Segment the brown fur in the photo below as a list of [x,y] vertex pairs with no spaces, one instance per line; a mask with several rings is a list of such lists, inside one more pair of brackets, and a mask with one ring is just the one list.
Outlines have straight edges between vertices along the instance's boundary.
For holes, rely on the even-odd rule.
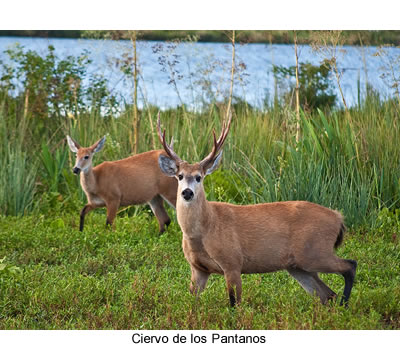
[[[338,258],[334,253],[334,248],[342,239],[344,228],[343,218],[338,212],[316,204],[304,201],[279,202],[240,206],[226,203],[206,201],[203,187],[192,203],[185,203],[178,191],[177,206],[177,218],[183,233],[183,246],[184,254],[192,269],[191,291],[196,293],[204,289],[209,275],[215,273],[225,275],[228,291],[232,305],[236,303],[232,300],[232,287],[236,288],[236,302],[241,303],[241,273],[262,273],[286,270],[300,283],[307,292],[318,295],[324,304],[336,294],[318,278],[318,272],[345,274],[349,271],[353,271],[353,264],[347,260]],[[178,171],[190,177],[199,171],[198,164],[194,165],[181,164]]]
[[203,182],[204,177],[212,172],[218,167],[221,155],[220,151],[228,132],[232,115],[224,126],[218,141],[214,135],[214,146],[212,152],[202,161],[192,165],[181,160],[167,143],[161,129],[160,117],[157,124],[159,138],[169,158],[160,155],[159,164],[164,173],[178,178],[177,211],[177,219],[183,233],[183,250],[192,272],[190,291],[197,294],[203,290],[211,273],[224,274],[231,306],[241,302],[242,286],[241,273],[262,273],[286,270],[293,276],[308,293],[317,295],[323,304],[335,297],[335,293],[319,279],[318,272],[342,274],[345,280],[345,287],[341,303],[347,304],[353,284],[357,263],[352,260],[341,259],[334,254],[334,248],[338,247],[342,241],[345,228],[342,215],[338,212],[316,204],[304,201],[296,201],[269,203],[241,206],[217,202],[208,202],[205,197]]
[[[118,198],[121,206],[149,203],[156,195],[161,195],[173,205],[176,205],[176,199],[177,181],[166,176],[162,173],[158,166],[158,158],[160,154],[166,154],[161,150],[155,150],[132,156],[121,160],[113,161],[106,161],[93,168],[93,182],[90,174],[81,173],[81,184],[86,194],[89,196],[93,195],[102,198],[106,201],[114,200]],[[89,190],[94,186],[96,190]]]
[[[80,175],[81,185],[87,197],[88,203],[81,211],[81,220],[80,229],[83,230],[85,215],[93,209],[101,207],[107,207],[107,224],[112,225],[119,207],[124,206],[149,203],[159,223],[160,232],[165,232],[165,226],[170,223],[170,218],[165,210],[163,202],[167,200],[172,206],[176,206],[177,181],[175,179],[165,176],[161,171],[158,165],[158,159],[161,154],[167,155],[163,150],[155,150],[135,155],[121,160],[113,161],[106,161],[92,168],[91,164],[94,150],[100,141],[87,148],[80,147],[76,142],[72,140],[77,148],[77,162],[82,168],[87,167],[86,171],[81,171]],[[85,155],[89,157],[87,160],[84,159]]]
[[346,230],[346,228],[344,224],[342,224],[339,234],[335,243],[334,248],[336,249],[342,244],[343,240],[344,233]]

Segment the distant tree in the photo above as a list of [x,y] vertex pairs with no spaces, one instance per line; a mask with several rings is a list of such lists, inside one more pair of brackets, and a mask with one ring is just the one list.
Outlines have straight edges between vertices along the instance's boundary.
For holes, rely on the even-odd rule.
[[[310,63],[300,63],[298,69],[298,85],[300,107],[307,112],[317,108],[333,107],[336,101],[336,97],[330,84],[330,76],[331,72],[330,68],[323,64],[319,66],[315,66]],[[289,90],[284,93],[285,102],[294,106],[293,93],[295,88],[296,66],[287,67],[277,66],[273,66],[273,72],[278,81],[279,84],[283,84],[283,82],[287,82],[289,77]]]
[[[19,93],[24,96],[24,104],[25,116],[29,113],[38,117],[46,118],[50,115],[66,116],[69,113],[76,113],[83,103],[82,96],[83,89],[81,83],[86,73],[86,68],[90,61],[86,51],[77,57],[68,56],[67,58],[61,59],[56,56],[54,47],[49,44],[47,54],[43,57],[33,50],[24,50],[23,46],[18,45],[5,51],[9,58],[9,62],[0,62],[0,67],[1,81],[7,85],[9,92],[15,95]],[[15,84],[11,84],[10,81],[15,81]]]
[[[26,50],[22,45],[17,45],[5,51],[9,59],[0,61],[0,89],[2,93],[23,101],[24,117],[30,115],[36,118],[43,119],[50,117],[56,117],[77,116],[82,109],[100,111],[105,115],[112,114],[115,110],[117,103],[116,96],[112,96],[107,87],[107,83],[104,77],[98,74],[92,74],[88,76],[88,67],[91,62],[88,51],[84,51],[78,57],[68,56],[63,59],[57,56],[54,47],[49,44],[47,54],[42,55],[32,50]],[[84,82],[87,78],[89,82],[89,87]]]

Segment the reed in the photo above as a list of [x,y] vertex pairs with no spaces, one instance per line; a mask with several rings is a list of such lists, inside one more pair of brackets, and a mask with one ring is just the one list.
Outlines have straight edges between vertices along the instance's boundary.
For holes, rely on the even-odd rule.
[[[382,101],[376,92],[369,90],[365,97],[360,96],[357,108],[314,111],[305,115],[300,112],[295,114],[290,107],[276,103],[266,106],[266,110],[257,110],[233,97],[233,84],[235,74],[234,37],[232,33],[231,89],[227,101],[228,107],[215,101],[193,112],[184,105],[162,111],[161,116],[169,137],[174,136],[176,151],[189,162],[198,161],[209,152],[212,129],[219,130],[226,114],[232,107],[235,117],[224,151],[223,169],[206,182],[210,199],[225,200],[242,204],[283,200],[301,199],[313,201],[340,210],[346,216],[348,225],[373,224],[381,208],[398,208],[400,195],[399,174],[400,142],[397,134],[399,113],[398,104],[395,99]],[[119,116],[101,115],[101,108],[85,108],[61,115],[36,116],[31,112],[27,113],[24,95],[14,98],[0,90],[0,138],[2,194],[0,200],[0,207],[4,214],[18,215],[31,211],[37,202],[36,210],[47,210],[45,194],[50,192],[60,194],[60,200],[71,201],[75,199],[74,193],[79,193],[79,199],[85,200],[77,180],[69,173],[74,161],[73,156],[65,149],[65,137],[67,133],[84,144],[90,144],[107,134],[107,142],[103,152],[95,156],[95,163],[127,157],[134,153],[162,147],[154,142],[154,126],[158,109],[146,102],[143,109],[138,110],[135,104],[122,106]],[[138,140],[137,127],[132,126],[132,120],[140,120],[140,142],[134,146],[131,140]],[[6,193],[14,191],[14,199]]]
[[6,215],[21,216],[28,212],[34,208],[34,197],[36,189],[36,176],[38,169],[38,160],[34,155],[29,153],[24,144],[28,126],[24,120],[18,124],[18,128],[15,128],[16,121],[11,118],[7,118],[0,110],[0,208],[0,215]]
[[[356,108],[345,111],[340,110],[316,111],[297,120],[294,114],[284,108],[272,107],[262,111],[238,104],[232,105],[235,117],[224,151],[223,171],[218,172],[205,184],[210,199],[224,198],[225,200],[242,204],[283,200],[308,200],[343,211],[349,226],[373,225],[381,208],[396,209],[399,204],[400,192],[399,177],[400,142],[397,134],[398,126],[398,110],[396,101],[390,100],[383,102],[375,95],[371,94]],[[90,144],[107,134],[107,141],[103,152],[96,155],[95,164],[108,160],[120,159],[131,155],[133,151],[130,140],[135,139],[132,123],[133,108],[127,106],[119,117],[105,117],[94,111],[82,112],[76,117],[54,119],[41,129],[40,136],[35,130],[35,120],[31,118],[22,118],[23,108],[14,108],[12,112],[3,107],[0,120],[2,165],[0,172],[3,193],[0,200],[1,212],[14,215],[28,212],[34,208],[33,201],[46,192],[59,191],[65,200],[72,200],[71,194],[78,193],[80,199],[85,200],[77,183],[69,173],[74,161],[72,154],[65,151],[65,135],[70,135],[85,144]],[[169,137],[174,136],[176,150],[185,160],[192,162],[204,157],[210,148],[210,137],[213,129],[219,130],[227,110],[216,104],[210,104],[201,111],[191,112],[182,107],[161,111],[161,117]],[[141,118],[141,141],[138,147],[138,153],[153,149],[153,132],[158,109],[152,106],[137,112],[147,118]],[[9,190],[21,197],[13,210],[9,210]],[[302,132],[296,143],[297,125],[299,121]],[[35,193],[35,183],[41,184]]]

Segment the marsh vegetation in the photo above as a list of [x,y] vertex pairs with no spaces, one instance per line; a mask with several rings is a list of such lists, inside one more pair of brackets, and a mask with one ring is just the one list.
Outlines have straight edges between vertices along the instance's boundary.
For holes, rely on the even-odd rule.
[[[104,229],[105,215],[101,209],[88,215],[84,233],[79,231],[79,211],[86,202],[78,178],[71,172],[75,157],[67,147],[65,136],[70,135],[87,146],[107,134],[107,140],[102,152],[96,155],[95,163],[128,157],[136,149],[138,153],[160,147],[155,129],[158,107],[147,102],[138,107],[135,98],[122,104],[107,86],[105,78],[88,72],[86,55],[60,59],[51,47],[45,56],[21,49],[8,52],[9,60],[1,62],[0,91],[0,265],[0,328],[61,329],[114,328],[185,329],[398,329],[400,325],[400,235],[400,157],[398,81],[400,68],[396,59],[385,56],[385,47],[377,55],[386,61],[385,79],[393,90],[393,97],[384,98],[369,85],[356,104],[344,108],[331,88],[335,80],[326,81],[323,74],[334,74],[325,61],[324,66],[300,65],[299,87],[301,107],[297,116],[292,98],[295,87],[289,84],[287,92],[265,102],[264,108],[256,108],[233,94],[232,107],[234,118],[224,150],[223,166],[205,181],[207,199],[242,204],[289,200],[307,200],[342,211],[349,230],[337,255],[358,260],[358,271],[348,310],[337,305],[321,306],[318,300],[309,297],[286,272],[264,275],[248,275],[243,278],[243,304],[233,311],[225,301],[225,285],[222,277],[212,276],[209,286],[198,301],[188,293],[190,270],[181,250],[181,233],[173,210],[168,210],[173,222],[164,235],[159,235],[156,221],[147,205],[120,209],[113,231]],[[210,152],[212,128],[219,130],[228,105],[229,93],[224,99],[211,101],[195,111],[184,104],[160,112],[169,137],[174,136],[176,153],[190,162],[198,161]],[[160,68],[170,69],[171,87],[179,96],[179,86],[172,81],[179,78],[172,62],[167,56]],[[337,293],[343,289],[341,277],[324,274],[323,278]],[[135,79],[132,54],[125,65],[127,75]],[[277,68],[276,81],[296,72]],[[246,69],[242,65],[234,73],[244,75]],[[81,83],[84,78],[91,82],[86,86]],[[205,74],[201,81],[207,86]]]

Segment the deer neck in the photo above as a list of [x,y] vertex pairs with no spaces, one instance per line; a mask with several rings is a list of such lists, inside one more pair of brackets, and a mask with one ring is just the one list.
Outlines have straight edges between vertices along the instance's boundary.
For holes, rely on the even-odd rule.
[[81,184],[81,185],[83,189],[86,193],[95,193],[96,191],[96,178],[91,165],[87,170],[81,172],[80,176]]
[[183,234],[189,238],[200,238],[209,231],[209,229],[212,225],[212,211],[210,206],[207,200],[206,200],[204,191],[201,191],[197,197],[190,202],[186,202],[182,197],[178,195],[176,208],[177,212],[177,216],[178,222],[182,230]]

